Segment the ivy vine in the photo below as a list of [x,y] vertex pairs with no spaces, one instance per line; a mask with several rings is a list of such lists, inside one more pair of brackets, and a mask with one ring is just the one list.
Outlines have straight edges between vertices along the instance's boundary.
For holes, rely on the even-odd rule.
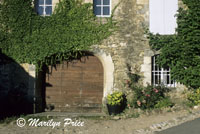
[[27,63],[34,64],[38,67],[40,67],[44,64],[48,65],[52,65],[58,61],[67,60],[71,57],[75,57],[83,51],[89,50],[91,45],[98,44],[104,39],[111,35],[115,28],[115,23],[112,18],[112,17],[105,19],[107,21],[103,23],[99,23],[98,19],[93,13],[92,4],[88,3],[82,3],[81,0],[63,0],[58,3],[52,15],[43,17],[38,15],[35,10],[34,6],[34,2],[31,0],[5,0],[0,3],[0,48],[2,53],[13,59],[19,63]]

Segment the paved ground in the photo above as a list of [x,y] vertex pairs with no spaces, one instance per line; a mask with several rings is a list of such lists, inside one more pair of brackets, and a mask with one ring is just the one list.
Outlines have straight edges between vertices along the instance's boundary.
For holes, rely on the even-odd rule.
[[175,127],[170,128],[160,132],[156,132],[156,134],[200,134],[200,118],[199,118],[197,119],[196,119],[192,121],[187,122]]
[[[199,130],[200,120],[200,109],[190,112],[186,110],[182,110],[174,112],[161,112],[155,111],[151,113],[146,113],[141,114],[139,118],[123,118],[123,116],[108,117],[106,116],[95,114],[92,117],[91,114],[85,114],[83,118],[81,115],[62,113],[42,113],[34,115],[27,116],[20,119],[15,118],[9,123],[4,122],[0,122],[0,134],[153,134],[153,132],[165,129],[170,128],[162,132],[158,132],[157,134],[200,134],[200,128]],[[34,119],[40,119],[31,125],[30,120]],[[177,127],[172,131],[170,127],[176,126],[180,124],[182,125]],[[70,117],[71,122],[65,126],[66,118],[68,122]],[[83,126],[76,125],[80,122],[84,122]],[[182,123],[188,121],[194,121],[183,124]],[[59,123],[58,127],[54,124]],[[56,117],[50,117],[54,115]],[[45,116],[41,118],[40,116]],[[48,117],[49,118],[44,118],[44,117]]]

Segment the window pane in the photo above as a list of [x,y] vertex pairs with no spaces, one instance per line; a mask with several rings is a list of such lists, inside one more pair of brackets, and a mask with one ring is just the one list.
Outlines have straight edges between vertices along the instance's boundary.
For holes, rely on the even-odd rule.
[[51,5],[52,4],[52,0],[46,0],[46,4]]
[[159,81],[158,79],[158,84],[161,84],[161,72],[159,72],[159,77],[158,75]]
[[155,65],[155,71],[159,70],[158,69],[158,66]]
[[39,0],[39,5],[44,5],[44,0]]
[[44,7],[40,6],[38,8],[38,13],[39,15],[43,15],[44,13],[43,14]]
[[51,15],[52,13],[52,6],[46,6],[45,10],[46,14],[47,15]]
[[103,7],[103,15],[110,15],[110,7]]
[[175,81],[171,80],[171,84],[174,84],[174,82]]
[[103,5],[110,5],[110,0],[103,0]]
[[162,69],[159,65],[159,71],[163,70]]
[[101,7],[95,7],[94,10],[94,14],[97,15],[101,15]]
[[167,74],[168,73],[164,72],[163,72],[162,76],[163,74],[162,83],[164,84],[168,84],[167,81]]
[[158,80],[158,76],[159,77],[157,73],[155,73],[155,77],[154,81],[155,79],[155,84],[159,84]]
[[167,73],[167,84],[171,84],[170,81],[170,75],[168,71]]
[[169,71],[169,67],[167,66],[168,67],[164,67],[164,71]]
[[101,0],[95,0],[93,2],[95,7],[97,5],[102,5],[101,2]]

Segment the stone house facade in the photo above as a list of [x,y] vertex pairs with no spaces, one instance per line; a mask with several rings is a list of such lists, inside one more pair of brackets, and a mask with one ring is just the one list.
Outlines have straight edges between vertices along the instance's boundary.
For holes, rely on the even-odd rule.
[[[174,13],[174,11],[178,6],[182,6],[181,0],[82,0],[85,2],[89,2],[94,4],[95,13],[96,13],[98,17],[109,17],[112,10],[116,7],[114,14],[114,18],[118,23],[118,29],[113,35],[106,39],[100,44],[92,46],[90,51],[93,55],[99,59],[103,67],[103,89],[102,102],[107,95],[115,90],[126,90],[124,85],[125,81],[129,79],[128,74],[130,71],[135,74],[141,76],[139,83],[145,86],[148,84],[153,84],[153,79],[159,79],[151,75],[157,75],[154,73],[152,73],[153,66],[153,62],[152,57],[160,52],[152,51],[149,45],[149,41],[145,33],[148,28],[151,30],[150,25],[155,26],[155,24],[150,24],[152,17],[151,13],[155,13],[154,8],[158,7],[158,12],[165,7],[161,8],[160,7],[165,2],[174,1],[178,1],[171,4],[175,4],[173,10],[169,13]],[[34,99],[34,109],[38,109],[35,111],[41,111],[42,107],[41,108],[42,103],[41,86],[40,74],[36,74],[34,67],[31,65],[26,64],[22,65],[27,71],[31,77],[36,79],[30,79],[29,84],[33,86],[28,90],[34,90],[34,94],[32,95]],[[52,7],[52,13],[59,0],[52,0],[52,4],[46,6]],[[160,1],[164,1],[160,3],[161,5],[152,5]],[[174,25],[171,26],[172,32],[175,28]],[[159,20],[160,18],[163,14],[160,14],[157,19]],[[40,13],[47,13],[41,9]],[[109,4],[101,4],[105,2],[109,2]],[[104,10],[104,7],[110,7],[108,8]],[[163,22],[159,21],[158,20],[158,24]],[[50,1],[48,0],[44,0],[45,2]],[[98,1],[101,3],[98,6]],[[172,6],[165,4],[169,7]],[[167,19],[163,24],[168,21]],[[172,17],[175,14],[171,14]],[[160,73],[166,73],[161,71]],[[161,78],[163,76],[158,76]],[[178,84],[175,85],[178,87]]]
[[[119,28],[114,34],[100,44],[93,46],[90,51],[99,59],[102,64],[103,68],[103,100],[107,95],[115,90],[126,90],[124,85],[125,81],[129,79],[128,72],[130,72],[139,75],[141,78],[139,82],[142,86],[147,86],[147,84],[156,84],[155,80],[156,81],[162,81],[164,74],[166,77],[165,85],[170,86],[182,87],[178,84],[170,81],[170,71],[158,71],[158,74],[152,73],[153,67],[154,69],[152,57],[160,52],[156,52],[150,49],[149,42],[145,33],[148,27],[152,32],[157,32],[161,34],[174,34],[176,25],[176,20],[174,16],[178,7],[182,5],[181,1],[175,0],[83,0],[86,2],[93,3],[93,9],[95,14],[100,18],[110,17],[109,16],[114,8],[116,7],[114,14],[114,18],[118,23]],[[59,0],[53,0],[52,3],[53,9],[58,1]],[[163,21],[162,19],[163,15],[165,16]],[[156,19],[157,23],[154,25]],[[163,25],[165,28],[162,29]],[[163,12],[159,14],[158,12]]]

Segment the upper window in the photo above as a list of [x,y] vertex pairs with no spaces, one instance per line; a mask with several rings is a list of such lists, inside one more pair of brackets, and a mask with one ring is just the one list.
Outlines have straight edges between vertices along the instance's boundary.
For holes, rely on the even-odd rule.
[[109,0],[93,0],[94,12],[94,14],[98,17],[110,17],[111,11],[111,1]]
[[157,34],[155,33],[164,34],[173,34],[175,33],[175,29],[177,25],[176,23],[176,19],[175,14],[177,13],[178,7],[178,0],[151,0],[149,1],[150,7],[150,30],[151,32]]
[[156,86],[161,84],[166,86],[169,87],[175,87],[176,85],[175,81],[172,79],[171,78],[170,73],[170,69],[169,67],[163,68],[161,68],[158,64],[157,66],[156,61],[159,55],[156,55],[152,57],[152,85],[156,85]]
[[38,0],[37,3],[37,13],[42,16],[50,16],[52,13],[52,0]]

